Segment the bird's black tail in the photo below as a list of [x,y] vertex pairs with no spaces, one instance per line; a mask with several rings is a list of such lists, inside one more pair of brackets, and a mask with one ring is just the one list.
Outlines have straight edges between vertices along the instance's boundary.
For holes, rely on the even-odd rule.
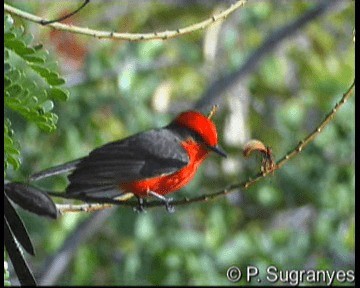
[[62,174],[65,173],[72,172],[82,160],[82,158],[81,158],[69,162],[52,167],[39,172],[35,173],[29,177],[29,181],[35,181],[49,177]]

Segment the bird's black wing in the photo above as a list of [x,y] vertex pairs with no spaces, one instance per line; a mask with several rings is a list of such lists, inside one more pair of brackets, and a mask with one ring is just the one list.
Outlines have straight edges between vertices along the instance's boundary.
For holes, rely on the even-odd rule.
[[180,144],[181,138],[174,130],[163,128],[140,133],[118,141],[107,144],[92,151],[88,156],[83,158],[71,175],[68,178],[70,183],[66,191],[69,194],[82,194],[92,197],[101,196],[114,197],[120,194],[118,186],[121,183],[163,175],[171,174],[187,165],[189,161],[189,157],[184,148]]

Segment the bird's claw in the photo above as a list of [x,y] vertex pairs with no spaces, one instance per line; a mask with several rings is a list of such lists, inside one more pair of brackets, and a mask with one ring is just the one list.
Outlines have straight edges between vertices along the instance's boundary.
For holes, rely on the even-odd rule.
[[175,209],[174,205],[171,204],[170,201],[171,203],[173,199],[171,198],[167,198],[167,200],[165,202],[165,207],[167,211],[167,212],[172,213],[176,212],[175,211]]
[[173,201],[173,198],[168,198],[162,195],[152,191],[148,191],[148,194],[155,197],[163,202],[167,211],[167,212],[172,213],[176,210],[175,209],[173,205],[169,203]]
[[146,213],[146,211],[144,205],[144,199],[139,197],[138,200],[138,205],[134,207],[133,206],[133,211],[137,213],[142,213],[142,212]]
[[133,207],[133,211],[137,213],[144,213],[142,212],[146,213],[147,212],[144,207],[139,205],[140,206]]

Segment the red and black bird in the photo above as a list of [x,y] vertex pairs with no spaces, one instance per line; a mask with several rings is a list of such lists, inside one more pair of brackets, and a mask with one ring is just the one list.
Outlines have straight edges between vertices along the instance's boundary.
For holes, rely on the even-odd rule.
[[33,175],[29,180],[36,180],[66,172],[72,172],[68,177],[70,183],[66,189],[66,198],[72,197],[80,199],[84,196],[89,199],[104,198],[116,199],[129,192],[137,196],[141,205],[142,199],[148,196],[153,196],[162,200],[169,210],[169,198],[165,198],[164,195],[179,190],[193,178],[200,165],[212,151],[226,158],[225,152],[218,145],[218,136],[215,124],[207,117],[196,111],[186,111],[177,116],[170,124],[162,128],[154,129],[136,134],[124,139],[106,144],[94,150],[86,157],[39,172]]

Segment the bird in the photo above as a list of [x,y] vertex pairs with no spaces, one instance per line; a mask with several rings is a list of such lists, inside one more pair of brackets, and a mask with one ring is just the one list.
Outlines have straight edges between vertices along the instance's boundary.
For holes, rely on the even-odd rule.
[[68,177],[69,183],[65,192],[65,197],[79,199],[83,198],[96,200],[98,198],[122,199],[120,198],[131,193],[137,197],[139,203],[138,210],[143,211],[143,199],[152,196],[161,200],[165,204],[167,211],[174,211],[170,203],[172,199],[165,196],[182,188],[192,180],[203,161],[213,152],[223,157],[227,157],[226,153],[218,144],[218,135],[216,126],[211,119],[212,112],[208,117],[195,110],[190,110],[181,113],[165,127],[152,129],[135,134],[123,139],[108,143],[91,151],[88,156],[38,172],[30,177],[32,181],[67,172],[72,172]]

